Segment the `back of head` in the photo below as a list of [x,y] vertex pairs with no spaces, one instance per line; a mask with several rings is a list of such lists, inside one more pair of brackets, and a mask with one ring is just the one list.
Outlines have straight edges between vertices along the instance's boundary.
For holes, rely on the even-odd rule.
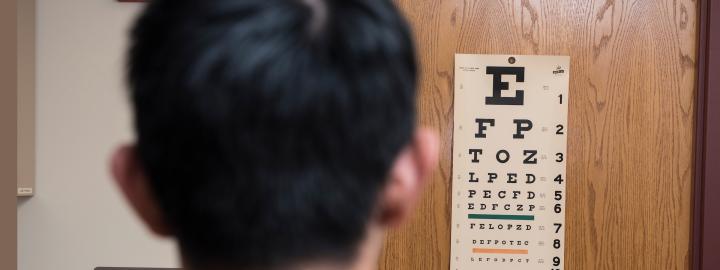
[[132,31],[132,46],[129,57],[129,74],[139,157],[164,217],[178,239],[183,255],[192,265],[204,265],[220,263],[246,268],[271,267],[315,258],[350,259],[363,236],[377,196],[385,183],[388,170],[398,152],[409,140],[414,127],[416,68],[414,50],[408,27],[392,3],[386,0],[152,0]]

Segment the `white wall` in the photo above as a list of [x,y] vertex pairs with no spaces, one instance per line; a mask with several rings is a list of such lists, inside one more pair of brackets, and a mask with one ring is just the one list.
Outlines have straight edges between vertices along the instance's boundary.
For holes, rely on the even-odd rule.
[[22,270],[89,270],[99,266],[125,266],[176,267],[178,263],[173,242],[154,238],[144,229],[119,196],[108,174],[108,157],[115,146],[132,138],[130,116],[124,94],[123,70],[127,28],[143,4],[119,3],[114,0],[37,0],[37,134],[36,195],[30,199],[18,199],[18,268]]

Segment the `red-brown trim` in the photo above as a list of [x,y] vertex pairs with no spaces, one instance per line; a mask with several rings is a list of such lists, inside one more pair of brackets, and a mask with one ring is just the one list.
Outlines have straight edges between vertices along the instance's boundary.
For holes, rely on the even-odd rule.
[[700,0],[699,5],[699,25],[697,93],[697,113],[695,147],[695,174],[692,252],[692,270],[710,270],[720,269],[720,257],[716,254],[720,247],[720,217],[720,139],[720,85],[720,6],[718,2],[711,4],[712,0]]

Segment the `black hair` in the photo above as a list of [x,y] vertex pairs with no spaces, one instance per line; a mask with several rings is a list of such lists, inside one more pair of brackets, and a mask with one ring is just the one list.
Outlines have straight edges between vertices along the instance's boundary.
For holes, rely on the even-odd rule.
[[227,264],[239,267],[267,267],[314,259],[350,260],[363,237],[379,191],[384,187],[389,169],[399,152],[411,139],[415,121],[416,62],[415,51],[409,27],[395,6],[389,0],[151,0],[132,30],[128,77],[135,123],[139,159],[149,179],[150,186],[167,222],[177,237],[183,256],[192,264]]

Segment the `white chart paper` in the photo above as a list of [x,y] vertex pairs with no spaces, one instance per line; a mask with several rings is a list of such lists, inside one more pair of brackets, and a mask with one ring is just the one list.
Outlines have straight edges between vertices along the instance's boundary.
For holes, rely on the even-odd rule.
[[452,214],[451,270],[559,270],[564,268],[566,181],[573,181],[566,178],[568,92],[570,64],[567,56],[485,55],[457,54],[455,60]]

